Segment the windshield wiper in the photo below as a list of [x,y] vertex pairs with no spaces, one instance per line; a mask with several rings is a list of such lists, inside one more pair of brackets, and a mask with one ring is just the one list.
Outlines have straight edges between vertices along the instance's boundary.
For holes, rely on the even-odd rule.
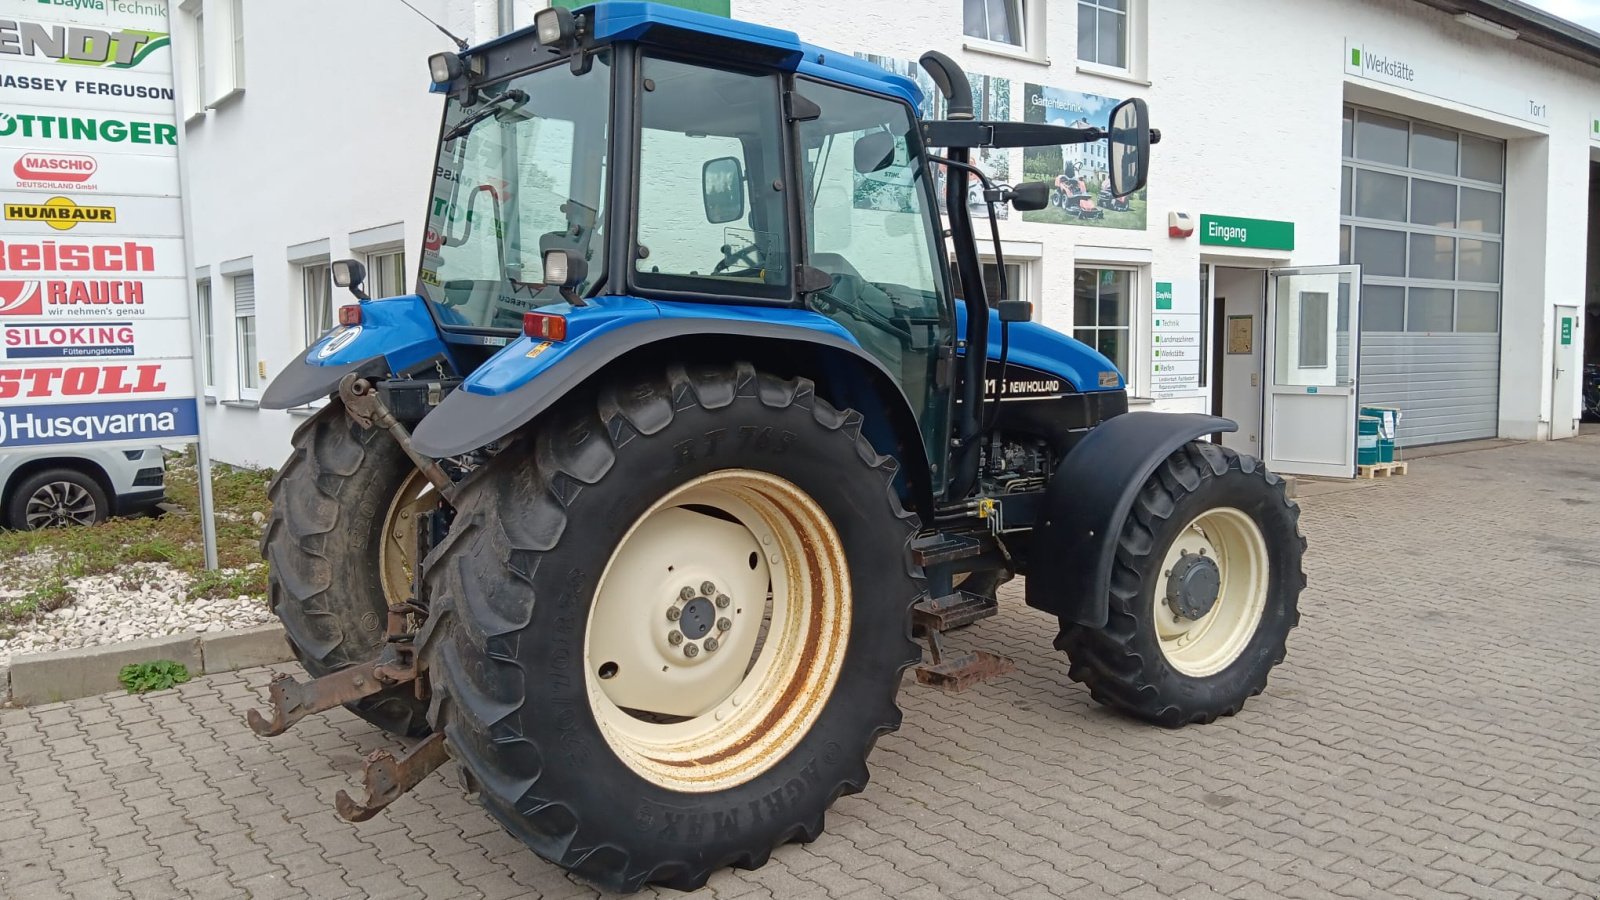
[[[442,142],[449,142],[466,134],[479,123],[493,115],[519,108],[529,102],[529,95],[522,90],[512,89],[494,98],[484,107],[466,117],[442,136]],[[515,104],[508,109],[502,109],[502,104],[509,102]]]

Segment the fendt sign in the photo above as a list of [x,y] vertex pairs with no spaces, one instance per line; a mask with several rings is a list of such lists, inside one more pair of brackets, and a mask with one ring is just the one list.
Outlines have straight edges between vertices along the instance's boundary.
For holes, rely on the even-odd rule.
[[179,119],[165,4],[127,0],[20,3],[0,20],[0,454],[23,448],[92,443],[184,443],[198,437],[198,418],[177,152]]

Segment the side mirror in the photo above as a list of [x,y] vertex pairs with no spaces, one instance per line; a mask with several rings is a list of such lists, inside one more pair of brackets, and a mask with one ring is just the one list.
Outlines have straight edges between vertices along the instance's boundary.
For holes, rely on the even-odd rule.
[[361,301],[371,299],[362,288],[366,275],[366,271],[362,263],[354,259],[344,259],[332,262],[330,267],[333,281],[337,286],[346,288]]
[[1010,201],[1012,206],[1019,211],[1035,211],[1045,209],[1049,204],[1049,198],[1052,185],[1046,182],[1028,182],[1017,185],[1011,189]]
[[744,172],[738,159],[734,157],[723,157],[707,161],[702,168],[703,199],[706,218],[709,223],[719,224],[740,220],[745,214]]
[[895,161],[896,143],[893,135],[886,131],[875,131],[862,136],[854,143],[854,169],[859,174],[867,174],[887,168]]
[[1148,174],[1151,139],[1148,106],[1142,99],[1134,98],[1123,102],[1111,111],[1107,132],[1110,192],[1115,197],[1122,197],[1133,193],[1145,186]]

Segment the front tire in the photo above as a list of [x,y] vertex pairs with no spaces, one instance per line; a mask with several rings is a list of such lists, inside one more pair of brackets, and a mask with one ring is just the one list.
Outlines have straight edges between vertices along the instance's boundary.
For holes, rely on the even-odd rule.
[[[348,417],[342,404],[334,400],[305,423],[293,434],[293,453],[267,488],[272,514],[262,540],[262,556],[267,560],[269,605],[283,624],[291,648],[309,675],[318,677],[373,660],[385,641],[388,605],[409,599],[406,525],[415,528],[416,516],[436,496],[389,434],[361,427]],[[346,706],[350,711],[387,732],[407,736],[427,735],[426,702],[416,699],[412,684],[401,684]]]
[[818,837],[829,805],[867,784],[866,757],[878,736],[897,728],[900,673],[920,657],[910,635],[910,610],[923,584],[907,550],[917,519],[901,508],[892,486],[897,466],[860,437],[861,415],[831,408],[805,380],[780,380],[742,364],[618,382],[593,398],[573,398],[464,484],[453,530],[426,563],[433,607],[421,639],[435,694],[430,716],[486,810],[542,857],[608,889],[635,890],[650,882],[693,890],[721,866],[759,867],[778,844]]
[[1157,724],[1174,727],[1236,714],[1246,700],[1264,690],[1270,670],[1284,659],[1286,635],[1298,622],[1297,599],[1306,582],[1301,564],[1306,544],[1298,529],[1299,508],[1286,495],[1284,483],[1255,459],[1207,442],[1191,442],[1170,455],[1142,487],[1117,541],[1106,627],[1097,629],[1064,621],[1055,645],[1070,656],[1069,677],[1088,686],[1094,700]]

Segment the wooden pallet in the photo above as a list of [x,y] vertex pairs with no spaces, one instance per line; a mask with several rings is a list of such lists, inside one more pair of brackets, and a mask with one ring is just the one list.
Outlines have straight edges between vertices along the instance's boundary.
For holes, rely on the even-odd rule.
[[1358,477],[1372,479],[1406,474],[1408,469],[1408,462],[1397,461],[1390,463],[1382,463],[1370,465],[1358,465]]

